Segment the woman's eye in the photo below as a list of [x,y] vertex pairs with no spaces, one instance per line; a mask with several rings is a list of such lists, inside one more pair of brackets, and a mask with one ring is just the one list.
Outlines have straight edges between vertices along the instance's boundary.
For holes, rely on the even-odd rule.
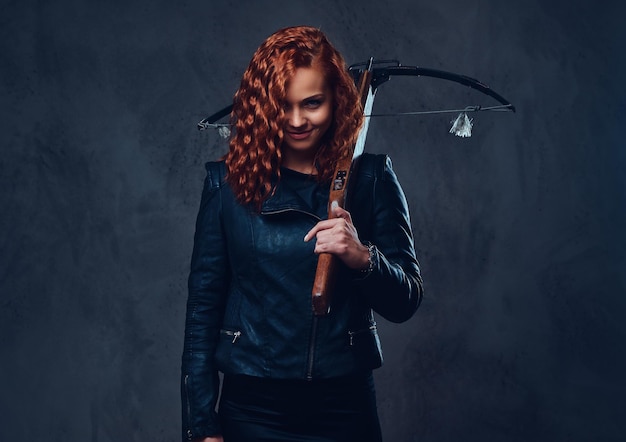
[[314,99],[316,100],[309,100],[305,102],[305,107],[310,108],[315,108],[319,107],[322,103],[322,100]]

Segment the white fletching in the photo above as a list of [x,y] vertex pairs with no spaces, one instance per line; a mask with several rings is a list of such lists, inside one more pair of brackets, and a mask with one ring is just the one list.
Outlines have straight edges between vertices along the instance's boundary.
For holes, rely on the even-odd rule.
[[452,120],[452,126],[449,132],[457,136],[462,137],[471,137],[471,132],[473,124],[473,120],[468,117],[466,112],[461,112],[453,122]]

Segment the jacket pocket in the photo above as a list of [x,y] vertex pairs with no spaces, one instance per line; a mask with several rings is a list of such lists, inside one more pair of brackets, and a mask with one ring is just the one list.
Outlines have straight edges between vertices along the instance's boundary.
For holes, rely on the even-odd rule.
[[239,341],[242,335],[241,331],[236,329],[221,329],[215,355],[215,360],[217,364],[217,368],[221,371],[230,371],[229,368],[233,366],[233,360],[237,347],[241,348]]
[[359,366],[366,369],[374,369],[380,367],[383,362],[383,357],[380,342],[377,331],[376,325],[374,322],[370,327],[353,331],[348,331],[349,341],[349,346]]
[[241,331],[237,330],[220,329],[220,333],[221,337],[224,337],[232,339],[232,344],[235,344],[241,335]]

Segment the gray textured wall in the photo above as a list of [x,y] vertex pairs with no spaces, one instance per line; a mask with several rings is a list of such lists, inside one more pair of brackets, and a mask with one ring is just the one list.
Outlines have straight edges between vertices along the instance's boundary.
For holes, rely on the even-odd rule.
[[[460,139],[448,134],[450,116],[379,118],[372,123],[367,150],[390,153],[410,202],[416,241],[426,283],[426,300],[415,318],[402,325],[381,324],[387,364],[376,373],[380,412],[387,441],[622,441],[625,433],[626,235],[626,152],[623,132],[626,119],[624,3],[480,0],[320,2],[186,1],[3,1],[0,16],[0,187],[0,441],[173,441],[179,434],[178,377],[184,315],[186,276],[205,162],[225,152],[216,133],[197,133],[194,123],[228,103],[254,49],[270,32],[290,24],[320,25],[351,63],[372,56],[459,72],[481,79],[515,103],[518,114],[477,114],[473,138]],[[434,80],[394,79],[378,92],[377,112],[488,103],[492,101],[463,87]]]

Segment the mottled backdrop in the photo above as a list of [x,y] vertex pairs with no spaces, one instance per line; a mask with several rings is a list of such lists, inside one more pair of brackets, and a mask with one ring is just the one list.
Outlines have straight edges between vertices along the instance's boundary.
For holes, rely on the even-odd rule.
[[[476,114],[473,137],[464,140],[448,134],[450,115],[381,118],[372,122],[366,150],[390,153],[409,200],[426,286],[425,301],[415,317],[401,326],[380,321],[387,364],[376,373],[380,412],[386,441],[618,441],[626,435],[626,340],[626,160],[625,11],[624,2],[460,0],[332,1],[151,1],[1,1],[0,10],[0,441],[176,441],[180,430],[178,382],[188,266],[205,161],[219,157],[226,149],[216,132],[197,132],[196,122],[229,103],[253,50],[272,31],[287,25],[308,24],[322,28],[351,63],[373,56],[462,73],[481,79],[517,105],[517,114]],[[394,78],[379,90],[376,108],[379,113],[494,103],[489,98],[461,86],[437,80]]]

